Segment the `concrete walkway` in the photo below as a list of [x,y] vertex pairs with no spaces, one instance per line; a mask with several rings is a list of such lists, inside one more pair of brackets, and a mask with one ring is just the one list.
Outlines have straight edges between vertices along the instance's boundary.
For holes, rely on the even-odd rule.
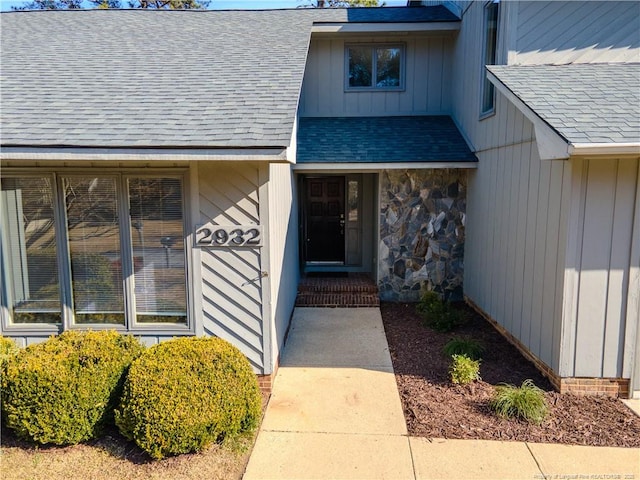
[[640,449],[605,448],[507,442],[413,438],[408,436],[379,309],[375,308],[347,309],[298,308],[294,313],[288,340],[265,417],[244,476],[244,480],[271,479],[520,479],[566,478],[585,479],[610,478],[640,480]]

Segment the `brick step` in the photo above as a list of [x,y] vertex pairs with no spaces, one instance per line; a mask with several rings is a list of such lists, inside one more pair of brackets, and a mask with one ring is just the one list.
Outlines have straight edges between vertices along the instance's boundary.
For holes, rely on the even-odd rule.
[[301,293],[361,293],[378,294],[378,287],[373,284],[345,284],[325,283],[327,284],[316,283],[310,284],[300,283],[297,290]]
[[299,292],[296,301],[296,307],[326,307],[330,308],[343,307],[355,308],[360,307],[378,307],[380,303],[378,295],[369,293],[353,293],[349,292],[333,293]]

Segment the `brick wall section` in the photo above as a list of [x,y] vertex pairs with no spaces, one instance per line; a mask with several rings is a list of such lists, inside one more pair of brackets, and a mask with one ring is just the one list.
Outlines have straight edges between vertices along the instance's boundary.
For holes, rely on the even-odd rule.
[[471,300],[465,296],[466,303],[485,319],[489,323],[504,337],[513,345],[517,348],[524,357],[533,363],[536,368],[548,379],[556,390],[561,393],[570,393],[578,395],[594,395],[607,396],[617,398],[630,398],[630,380],[622,378],[593,378],[561,377],[554,372],[549,366],[528,350],[526,346],[492,318]]

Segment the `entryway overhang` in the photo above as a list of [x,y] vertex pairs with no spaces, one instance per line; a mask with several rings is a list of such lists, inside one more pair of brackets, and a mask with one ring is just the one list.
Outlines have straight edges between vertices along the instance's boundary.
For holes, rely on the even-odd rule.
[[475,168],[477,159],[468,146],[452,119],[447,115],[434,116],[341,117],[303,117],[299,119],[297,134],[297,150],[295,170],[338,170],[342,171],[351,170],[357,171],[393,169],[454,168]]

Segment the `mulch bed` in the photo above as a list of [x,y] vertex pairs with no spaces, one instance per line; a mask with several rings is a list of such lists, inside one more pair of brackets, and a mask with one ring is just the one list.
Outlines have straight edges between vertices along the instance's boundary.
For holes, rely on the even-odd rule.
[[[640,447],[640,418],[617,399],[601,397],[588,397],[556,393],[547,379],[484,319],[467,307],[462,307],[469,319],[467,324],[450,333],[438,333],[422,325],[422,317],[415,311],[415,305],[385,303],[381,307],[383,321],[395,372],[409,434],[413,436],[459,439],[477,439],[606,446]],[[525,379],[530,379],[545,392],[549,413],[541,425],[535,425],[519,420],[504,419],[495,415],[489,406],[495,385],[503,382],[520,386]],[[467,336],[482,342],[486,348],[480,367],[481,380],[465,386],[451,384],[448,372],[450,361],[443,353],[443,347],[452,337]]]

